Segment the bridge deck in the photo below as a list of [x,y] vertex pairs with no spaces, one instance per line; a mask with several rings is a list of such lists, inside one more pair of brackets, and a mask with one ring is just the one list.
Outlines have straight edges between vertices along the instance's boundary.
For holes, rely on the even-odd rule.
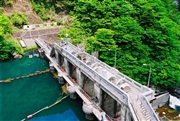
[[[159,120],[157,116],[151,106],[149,102],[154,96],[154,92],[150,89],[142,85],[141,85],[115,69],[110,67],[104,63],[100,61],[94,57],[86,53],[80,49],[74,46],[67,42],[65,42],[58,45],[56,44],[52,47],[58,51],[71,62],[78,67],[90,78],[100,84],[103,89],[107,92],[117,101],[121,103],[122,102],[127,106],[129,107],[131,113],[134,120],[145,121],[143,120],[150,121],[157,121]],[[48,48],[46,44],[39,40],[36,40],[36,42],[39,46],[45,50],[46,54],[50,61],[55,63],[54,65],[56,69],[57,63],[49,56],[50,54],[50,48]],[[71,83],[67,78],[67,82],[71,85],[72,81]],[[79,90],[75,92],[79,93]],[[81,98],[83,99],[84,98],[85,100],[85,97]],[[65,78],[66,80],[66,75]]]

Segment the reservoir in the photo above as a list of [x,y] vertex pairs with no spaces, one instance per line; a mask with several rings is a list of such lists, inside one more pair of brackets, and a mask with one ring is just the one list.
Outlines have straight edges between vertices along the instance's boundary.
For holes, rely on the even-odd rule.
[[[61,93],[61,87],[58,82],[53,76],[50,72],[26,78],[22,78],[8,83],[0,83],[0,121],[19,121],[25,118],[29,115],[43,108],[52,104],[57,100]],[[25,54],[23,58],[18,60],[13,59],[6,61],[0,63],[0,80],[5,80],[10,78],[14,78],[24,76],[49,69],[49,64],[47,59],[38,57],[38,53],[33,51]],[[82,108],[82,103],[81,99],[72,100],[68,97],[58,104],[48,109],[43,111],[32,117],[29,121],[47,121],[51,120],[56,121],[56,120],[61,121],[71,121],[69,120],[78,121],[85,121],[85,117]]]

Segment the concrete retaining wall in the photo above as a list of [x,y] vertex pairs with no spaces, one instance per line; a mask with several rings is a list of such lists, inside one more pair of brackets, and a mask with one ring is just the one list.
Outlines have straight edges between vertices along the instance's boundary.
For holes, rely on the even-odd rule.
[[61,29],[62,28],[53,28],[51,29],[37,30],[28,30],[23,32],[19,32],[13,33],[13,37],[16,38],[26,38],[37,37],[45,35],[54,34],[59,34]]
[[161,107],[167,103],[169,99],[169,97],[170,97],[168,92],[163,94],[162,94],[156,97],[156,99],[151,102],[151,104],[154,110],[155,110],[160,107]]

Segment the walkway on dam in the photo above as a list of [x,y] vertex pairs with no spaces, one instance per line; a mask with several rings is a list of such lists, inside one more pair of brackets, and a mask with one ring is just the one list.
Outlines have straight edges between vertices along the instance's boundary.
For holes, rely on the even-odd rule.
[[[107,90],[107,93],[118,102],[121,103],[121,102],[128,107],[133,119],[133,120],[140,121],[159,121],[159,120],[153,109],[149,102],[150,100],[154,99],[154,91],[151,89],[138,83],[120,72],[117,70],[107,65],[96,58],[92,56],[78,48],[68,42],[61,42],[60,45],[56,44],[54,44],[52,48],[50,47],[40,39],[36,39],[35,41],[45,52],[46,56],[50,61],[56,69],[57,71],[61,73],[64,78],[70,85],[75,87],[76,93],[88,104],[92,104],[91,100],[89,100],[85,95],[85,91],[83,95],[82,90],[78,85],[73,83],[68,77],[67,73],[62,72],[54,57],[53,59],[50,55],[51,54],[53,49],[57,50],[58,51],[65,57],[78,67],[90,77],[98,83],[103,89]],[[105,112],[98,110],[101,108],[97,106],[97,110],[92,113],[94,113],[96,117],[101,117],[101,115],[105,116]],[[81,56],[82,58],[80,59],[77,57]],[[122,109],[123,111],[123,106]]]

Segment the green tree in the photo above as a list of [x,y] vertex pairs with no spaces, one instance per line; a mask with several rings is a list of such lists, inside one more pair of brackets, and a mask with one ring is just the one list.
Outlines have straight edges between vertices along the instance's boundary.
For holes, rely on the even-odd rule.
[[[179,37],[180,33],[179,26],[179,14],[172,0],[164,0],[166,1],[159,0],[153,1],[155,0],[128,0],[124,1],[114,0],[100,0],[102,1],[94,0],[87,1],[83,0],[78,0],[75,2],[73,2],[74,7],[74,11],[70,13],[74,14],[81,23],[81,27],[88,33],[92,36],[87,39],[88,44],[87,45],[88,50],[94,50],[102,48],[109,48],[109,36],[106,36],[107,33],[113,33],[111,37],[116,46],[116,49],[119,49],[117,55],[117,69],[139,82],[143,84],[147,84],[147,78],[149,68],[142,66],[144,62],[152,66],[152,74],[151,83],[155,85],[168,86],[176,86],[180,84],[180,69],[179,65],[180,59],[179,60],[180,47],[179,49],[180,44]],[[105,56],[109,56],[107,52],[103,52],[99,54],[105,62],[109,63]],[[103,27],[105,31],[101,29]],[[93,47],[89,46],[93,44]]]
[[70,21],[66,27],[61,30],[61,33],[58,38],[60,40],[64,39],[62,40],[64,40],[68,38],[71,38],[71,40],[70,40],[72,44],[77,45],[81,43],[85,44],[87,42],[85,42],[88,35],[87,35],[80,25],[80,22],[78,21],[77,20],[75,17],[71,17],[69,21]]
[[95,32],[95,38],[96,42],[95,42],[90,46],[95,46],[94,51],[98,51],[99,53],[99,59],[103,60],[104,61],[108,64],[112,66],[113,66],[115,62],[114,62],[117,57],[115,57],[120,50],[117,47],[115,40],[113,39],[114,35],[114,31],[113,31],[109,29],[101,28],[96,31],[98,32]]
[[[102,50],[115,49],[116,48],[116,44],[113,38],[114,34],[115,33],[111,30],[103,28],[99,29],[98,29],[96,33],[95,31],[95,37],[98,43],[96,50],[94,51],[102,51],[100,50],[104,51]],[[98,45],[100,47],[97,47]]]
[[[151,50],[148,52],[150,52],[149,61],[145,62],[148,63],[153,67],[152,79],[152,83],[159,85],[170,86],[172,83],[172,85],[176,85],[180,84],[180,76],[179,78],[178,74],[180,71],[178,60],[180,50],[179,49],[180,44],[178,39],[179,39],[180,32],[178,22],[169,15],[174,11],[172,7],[170,12],[168,7],[168,9],[165,9],[167,5],[159,0],[155,2],[153,1],[142,1],[138,0],[140,1],[133,1],[134,6],[136,6],[135,10],[138,11],[133,15],[138,17],[135,19],[140,23],[141,27],[143,27],[145,31],[143,37],[144,35],[144,39],[142,39],[142,42],[147,45],[148,45]],[[178,14],[173,13],[173,15],[179,16],[178,15]],[[170,5],[173,6],[173,4]]]
[[13,52],[17,52],[21,54],[23,54],[23,52],[19,44],[19,43],[16,42],[16,41],[8,39],[6,38],[10,38],[12,33],[12,26],[11,22],[8,17],[4,15],[0,15],[0,60],[4,60],[9,58],[12,54]]
[[13,25],[19,28],[22,28],[23,25],[27,24],[27,17],[22,13],[15,13],[11,16],[11,20],[13,24]]
[[13,48],[12,44],[8,42],[4,39],[5,35],[9,34],[8,35],[12,33],[11,31],[12,25],[11,27],[10,21],[8,17],[4,15],[1,15],[0,18],[0,60],[3,60],[8,58],[9,57],[9,53],[11,52]]
[[0,60],[4,60],[9,58],[11,53],[15,50],[15,49],[11,41],[9,41],[5,40],[1,35],[0,38]]
[[0,36],[4,37],[4,36],[8,34],[12,34],[12,25],[8,17],[4,15],[0,15]]

